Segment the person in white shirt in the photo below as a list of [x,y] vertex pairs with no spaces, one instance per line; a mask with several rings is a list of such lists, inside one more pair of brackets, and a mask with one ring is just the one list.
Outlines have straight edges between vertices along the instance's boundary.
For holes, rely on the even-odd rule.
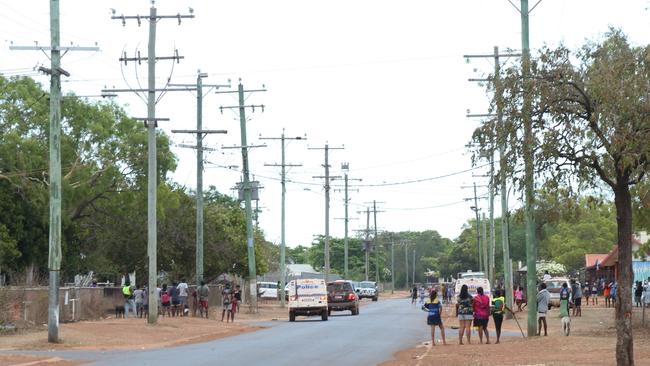
[[548,271],[546,270],[543,276],[543,281],[547,281],[551,279],[552,278]]
[[188,314],[189,314],[189,310],[187,312],[184,310],[189,309],[187,304],[188,292],[188,284],[187,284],[185,279],[181,279],[181,281],[177,286],[179,293],[180,310],[181,316]]

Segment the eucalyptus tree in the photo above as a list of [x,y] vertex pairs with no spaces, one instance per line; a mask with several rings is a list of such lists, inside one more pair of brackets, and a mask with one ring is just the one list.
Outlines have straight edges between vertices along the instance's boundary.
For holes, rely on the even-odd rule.
[[[650,163],[650,46],[632,46],[620,30],[611,29],[600,42],[588,42],[575,52],[563,46],[556,48],[543,47],[532,62],[530,76],[532,85],[535,170],[538,181],[553,181],[580,188],[609,188],[615,199],[619,268],[619,288],[615,311],[617,335],[616,358],[618,365],[634,365],[631,315],[632,263],[632,189],[636,184],[646,184]],[[520,183],[522,175],[522,120],[521,111],[523,83],[521,69],[516,65],[505,70],[501,76],[503,96],[503,110],[507,118],[501,126],[490,120],[477,129],[473,140],[485,147],[492,137],[505,144],[508,176]]]

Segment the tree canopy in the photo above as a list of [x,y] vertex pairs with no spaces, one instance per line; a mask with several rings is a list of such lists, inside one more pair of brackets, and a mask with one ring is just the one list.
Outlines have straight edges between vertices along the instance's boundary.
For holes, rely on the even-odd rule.
[[[146,257],[147,133],[141,124],[132,119],[117,104],[106,102],[91,102],[71,94],[64,96],[62,104],[62,224],[63,278],[69,282],[75,274],[94,270],[100,280],[116,280],[120,274],[133,271],[146,275],[147,262]],[[48,94],[30,78],[0,78],[0,162],[0,272],[10,272],[17,281],[22,270],[46,274],[48,250],[48,153],[49,109]],[[160,271],[179,277],[193,278],[195,261],[195,193],[168,180],[167,175],[176,168],[176,158],[171,150],[169,137],[162,131],[157,132],[158,175],[158,258]],[[205,193],[205,278],[210,279],[224,272],[247,274],[245,227],[244,213],[238,202],[212,188]],[[273,245],[264,240],[263,233],[257,230],[255,236],[258,272],[263,273],[275,262]]]

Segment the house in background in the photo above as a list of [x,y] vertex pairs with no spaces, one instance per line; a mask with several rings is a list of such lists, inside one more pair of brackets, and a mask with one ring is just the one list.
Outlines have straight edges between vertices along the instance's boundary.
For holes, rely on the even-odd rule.
[[604,277],[607,282],[614,280],[614,267],[603,267],[603,261],[608,257],[609,253],[600,253],[598,254],[585,254],[585,274],[584,281],[591,283],[594,283],[596,280]]
[[[602,258],[602,254],[588,254],[585,256],[586,264],[586,279],[591,282],[597,279],[604,278],[606,281],[611,282],[617,279],[619,271],[618,260],[618,246],[616,246]],[[650,278],[650,253],[639,253],[640,246],[649,240],[648,232],[640,232],[636,235],[632,237],[632,243],[633,261],[632,265],[634,281],[642,281]]]

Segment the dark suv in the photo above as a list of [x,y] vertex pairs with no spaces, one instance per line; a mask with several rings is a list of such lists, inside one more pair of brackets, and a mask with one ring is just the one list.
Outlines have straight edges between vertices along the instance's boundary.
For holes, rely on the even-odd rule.
[[331,282],[327,283],[328,297],[328,315],[333,311],[339,311],[350,310],[352,315],[359,315],[359,299],[352,284],[348,281],[339,280]]

